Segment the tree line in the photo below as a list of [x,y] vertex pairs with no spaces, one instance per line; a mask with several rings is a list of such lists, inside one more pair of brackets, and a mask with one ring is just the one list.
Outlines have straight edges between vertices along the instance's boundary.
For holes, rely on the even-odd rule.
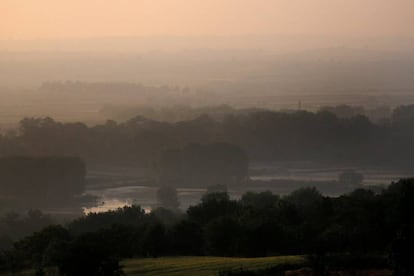
[[203,115],[191,120],[170,123],[151,120],[139,116],[123,122],[108,121],[104,124],[89,126],[83,123],[62,123],[49,118],[26,118],[21,121],[19,129],[15,132],[9,132],[0,136],[0,156],[16,155],[43,156],[79,156],[89,164],[112,164],[151,167],[156,157],[166,150],[181,149],[192,143],[204,144],[221,143],[233,144],[241,148],[252,162],[283,161],[313,161],[334,164],[362,164],[407,167],[412,168],[411,156],[414,152],[414,147],[412,143],[414,118],[413,108],[408,106],[396,109],[391,122],[384,124],[375,124],[362,115],[345,118],[339,118],[332,113],[326,111],[314,112],[300,111],[292,113],[277,112],[260,110],[242,113],[224,115],[219,120]]
[[14,207],[23,209],[32,208],[71,207],[76,206],[84,201],[87,202],[92,198],[86,198],[82,196],[85,189],[86,164],[80,158],[74,157],[55,157],[51,156],[47,157],[11,156],[0,158],[0,188],[2,192],[0,197],[0,201],[2,208],[9,207]]
[[284,197],[268,192],[247,192],[239,199],[230,199],[227,193],[213,190],[204,195],[200,203],[189,208],[185,213],[159,208],[148,214],[137,205],[103,213],[93,213],[72,221],[65,226],[51,225],[15,243],[13,247],[1,254],[0,262],[2,270],[17,271],[27,268],[35,268],[40,276],[46,267],[56,267],[65,275],[117,275],[123,273],[118,260],[134,257],[153,257],[179,255],[239,256],[248,257],[301,254],[312,256],[329,256],[333,254],[352,255],[363,255],[378,254],[389,257],[386,265],[393,268],[397,275],[412,275],[413,271],[410,264],[412,248],[414,244],[414,179],[401,179],[378,194],[362,188],[336,198],[321,195],[315,188],[309,187],[299,189]]

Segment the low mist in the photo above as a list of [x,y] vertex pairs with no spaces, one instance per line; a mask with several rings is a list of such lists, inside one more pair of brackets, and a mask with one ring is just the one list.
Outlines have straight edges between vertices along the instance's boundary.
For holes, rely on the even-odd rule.
[[366,0],[362,1],[318,0],[220,0],[139,0],[99,1],[1,0],[0,10],[0,275],[17,275],[117,276],[126,275],[383,275],[414,276],[411,253],[414,245],[414,144],[414,31],[414,4],[408,0]]

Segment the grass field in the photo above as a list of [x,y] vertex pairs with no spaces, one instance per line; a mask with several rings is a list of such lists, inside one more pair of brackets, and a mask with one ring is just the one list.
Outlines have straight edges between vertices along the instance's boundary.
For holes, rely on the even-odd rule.
[[280,257],[248,258],[209,257],[167,257],[157,258],[131,259],[123,261],[122,264],[125,272],[127,276],[138,275],[193,275],[202,276],[217,275],[219,271],[238,270],[242,268],[244,270],[252,270],[269,268],[281,265],[299,265],[305,263],[305,258],[301,256],[281,256]]

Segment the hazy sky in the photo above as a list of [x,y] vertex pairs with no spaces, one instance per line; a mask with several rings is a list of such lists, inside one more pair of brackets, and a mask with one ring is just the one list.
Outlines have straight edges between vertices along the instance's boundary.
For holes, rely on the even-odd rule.
[[0,0],[0,40],[17,39],[49,39],[75,37],[160,35],[229,35],[252,34],[300,34],[323,35],[414,35],[414,0],[409,0]]

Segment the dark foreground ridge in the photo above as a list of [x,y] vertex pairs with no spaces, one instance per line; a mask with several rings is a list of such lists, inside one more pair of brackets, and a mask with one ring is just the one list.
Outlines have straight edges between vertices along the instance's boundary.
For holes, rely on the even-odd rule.
[[[414,275],[410,254],[414,244],[414,179],[403,179],[376,194],[371,191],[360,189],[336,198],[322,196],[315,188],[303,188],[283,197],[267,192],[257,193],[251,192],[245,193],[240,200],[231,200],[226,192],[214,192],[206,194],[200,203],[191,207],[185,213],[159,208],[148,214],[138,206],[126,207],[104,213],[93,213],[72,221],[66,225],[52,225],[17,242],[8,250],[1,252],[0,261],[2,271],[16,272],[33,268],[39,276],[47,269],[54,268],[64,275],[119,275],[123,272],[119,260],[130,258],[157,258],[163,256],[221,256],[248,257],[294,255],[305,255],[307,260],[300,265],[310,268],[317,275],[324,275],[325,271],[356,269],[366,270],[375,269],[392,269],[396,275]],[[258,272],[264,274],[245,274],[251,272],[229,271],[220,275],[269,275],[266,271]],[[296,267],[286,267],[286,270],[301,269]]]

